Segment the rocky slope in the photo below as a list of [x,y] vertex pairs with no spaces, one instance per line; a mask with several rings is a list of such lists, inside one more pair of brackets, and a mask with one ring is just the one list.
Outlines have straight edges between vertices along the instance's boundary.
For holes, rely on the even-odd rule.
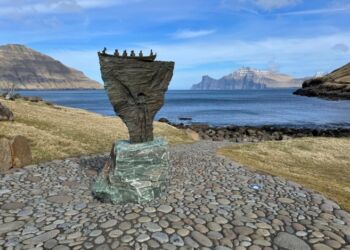
[[209,76],[203,76],[201,82],[192,86],[192,90],[222,90],[245,89],[257,89],[274,88],[295,87],[299,87],[303,81],[300,79],[295,79],[287,75],[273,72],[254,69],[248,67],[244,67],[230,74],[219,79],[214,79]]
[[13,44],[0,46],[0,89],[7,89],[14,84],[16,89],[101,89],[102,85],[95,81],[88,78],[80,71],[67,67],[60,62],[48,56],[21,45]]
[[342,99],[350,100],[350,63],[349,63],[324,76],[311,79],[304,81],[301,88],[293,93],[297,95],[310,96],[314,96],[324,98],[337,100]]

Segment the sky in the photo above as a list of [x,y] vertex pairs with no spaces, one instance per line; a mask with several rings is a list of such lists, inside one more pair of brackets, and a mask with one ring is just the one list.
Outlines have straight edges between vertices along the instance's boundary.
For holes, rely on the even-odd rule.
[[298,77],[312,76],[319,72],[328,72],[349,62],[350,58],[350,0],[168,0],[0,0],[0,44],[22,44],[51,56],[69,66],[82,71],[89,77],[102,83],[97,55],[97,51],[107,47],[111,53],[117,48],[138,51],[142,49],[145,55],[152,48],[158,55],[157,60],[175,61],[175,71],[169,89],[188,89],[194,84],[200,82],[203,75],[219,78],[232,72],[243,66],[276,71]]

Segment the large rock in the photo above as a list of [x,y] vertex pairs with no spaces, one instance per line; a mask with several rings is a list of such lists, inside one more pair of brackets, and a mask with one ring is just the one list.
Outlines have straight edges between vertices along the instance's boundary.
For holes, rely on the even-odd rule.
[[32,156],[31,151],[28,140],[23,136],[17,136],[12,139],[0,138],[0,171],[4,171],[8,170],[13,167],[17,168],[25,166],[31,164],[32,160]]
[[23,136],[19,135],[19,136],[14,137],[11,142],[12,153],[12,157],[13,167],[22,167],[31,164],[32,160],[32,155],[28,140]]
[[153,140],[153,122],[156,112],[163,106],[164,100],[164,95],[167,89],[173,74],[174,62],[155,61],[151,62],[136,59],[119,57],[99,53],[101,72],[109,98],[116,112],[124,122],[128,128],[131,143],[137,143],[151,141]]
[[12,154],[10,140],[9,140],[5,138],[0,138],[0,171],[4,171],[9,170],[12,166]]
[[295,90],[294,94],[298,95],[314,97],[318,97],[336,100],[342,99],[346,100],[350,100],[350,63],[347,64],[324,76],[304,81],[301,89]]
[[158,197],[163,194],[168,184],[169,161],[169,157],[166,140],[158,138],[150,142],[132,144],[127,141],[118,141],[115,145],[114,150],[111,154],[113,161],[108,163],[98,177],[93,188],[94,195],[101,200],[111,202],[115,204],[130,202],[142,203],[150,201]]
[[12,111],[8,108],[2,104],[0,102],[0,121],[13,121],[14,119],[14,117]]

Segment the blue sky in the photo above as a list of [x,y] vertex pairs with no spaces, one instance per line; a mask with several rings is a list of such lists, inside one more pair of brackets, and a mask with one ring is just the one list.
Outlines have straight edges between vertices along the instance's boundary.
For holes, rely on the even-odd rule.
[[88,76],[101,82],[98,61],[96,52],[106,46],[111,51],[116,48],[123,49],[147,50],[152,49],[158,53],[158,59],[176,61],[175,72],[170,89],[188,89],[191,85],[200,81],[202,76],[207,74],[217,78],[227,74],[243,66],[249,66],[261,69],[272,69],[298,77],[311,76],[318,72],[328,72],[350,61],[350,0],[185,0],[31,0],[0,0],[0,44],[19,43],[54,57],[67,65],[81,70]]

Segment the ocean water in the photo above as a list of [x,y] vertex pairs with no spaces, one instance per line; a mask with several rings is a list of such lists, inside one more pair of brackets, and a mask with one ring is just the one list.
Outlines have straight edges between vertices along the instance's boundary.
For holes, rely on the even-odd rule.
[[[350,127],[350,101],[332,101],[316,98],[297,96],[292,94],[295,89],[268,89],[264,90],[248,90],[214,91],[174,90],[168,90],[165,99],[165,104],[156,116],[156,119],[163,117],[175,123],[205,123],[216,126],[233,125],[251,125],[255,126],[266,125],[273,125],[307,127],[321,126],[328,127],[338,126],[345,127]],[[106,94],[104,90],[57,90],[53,91],[19,91],[21,95],[40,96],[50,102],[64,106],[79,108],[109,116],[115,116],[114,112]],[[192,118],[192,121],[185,121],[180,120],[181,117]]]

